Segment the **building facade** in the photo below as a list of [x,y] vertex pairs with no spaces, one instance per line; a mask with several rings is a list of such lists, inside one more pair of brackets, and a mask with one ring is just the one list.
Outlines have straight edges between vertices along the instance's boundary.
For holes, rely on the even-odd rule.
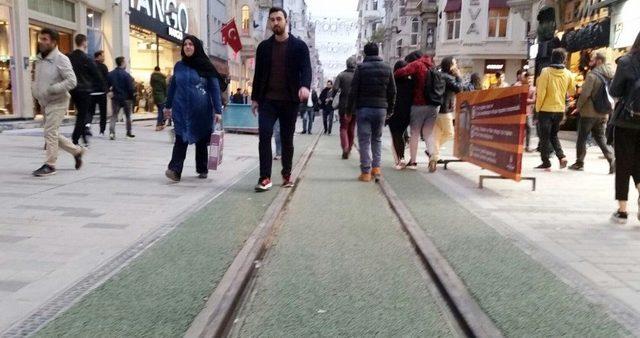
[[207,51],[212,62],[221,74],[228,77],[230,76],[228,60],[229,51],[227,46],[223,44],[221,30],[224,24],[226,24],[229,20],[227,12],[227,6],[225,0],[208,0],[207,21],[207,39],[202,39],[207,41]]
[[437,2],[434,0],[416,1],[412,0],[385,0],[385,15],[384,24],[385,30],[383,48],[383,57],[392,64],[414,51],[419,50],[429,55],[435,55],[437,27]]
[[384,42],[384,21],[385,19],[384,0],[359,0],[357,5],[358,17],[358,36],[356,42],[356,47],[359,55],[362,56],[362,51],[365,44],[369,42],[375,42],[381,44]]
[[437,24],[436,53],[437,61],[447,56],[451,56],[457,59],[459,67],[467,77],[472,73],[477,73],[484,77],[484,86],[487,87],[495,83],[495,72],[503,72],[506,76],[506,82],[511,83],[516,82],[516,72],[527,65],[528,39],[529,23],[503,0],[438,0],[438,12],[441,17]]
[[7,37],[0,39],[0,118],[31,119],[38,115],[30,90],[32,66],[37,54],[37,42],[38,32],[46,26],[60,31],[59,49],[65,54],[74,50],[73,41],[75,34],[87,34],[89,45],[88,52],[91,57],[96,50],[104,50],[107,66],[112,70],[115,57],[122,56],[126,58],[129,70],[139,84],[148,86],[150,74],[155,66],[159,66],[165,74],[171,73],[173,66],[180,58],[180,43],[184,34],[193,34],[200,37],[207,34],[206,2],[195,0],[173,0],[169,1],[153,0],[88,0],[82,1],[60,0],[0,0],[0,37]]
[[531,67],[535,67],[536,74],[549,63],[551,49],[559,47],[565,48],[569,53],[569,58],[567,66],[577,77],[579,83],[583,80],[589,53],[594,50],[604,53],[611,62],[628,51],[640,30],[640,1],[628,0],[571,0],[563,1],[541,0],[509,0],[508,4],[523,17],[531,22],[529,33],[529,63]]

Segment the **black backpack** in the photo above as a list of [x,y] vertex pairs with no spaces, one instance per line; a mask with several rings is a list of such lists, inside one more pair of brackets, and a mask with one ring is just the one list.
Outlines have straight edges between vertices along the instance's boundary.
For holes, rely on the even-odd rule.
[[594,108],[597,113],[605,115],[611,113],[614,107],[614,101],[609,91],[610,83],[611,81],[607,79],[603,76],[596,72],[592,73],[601,81],[601,85],[598,91],[592,94],[591,98]]
[[424,92],[424,96],[428,105],[437,106],[441,106],[444,102],[444,95],[446,87],[446,82],[443,74],[439,71],[434,68],[430,68],[432,69],[427,70],[426,74]]

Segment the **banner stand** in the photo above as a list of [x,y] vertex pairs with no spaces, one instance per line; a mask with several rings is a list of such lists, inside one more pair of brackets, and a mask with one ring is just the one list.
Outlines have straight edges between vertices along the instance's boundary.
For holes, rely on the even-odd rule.
[[[496,175],[480,175],[479,178],[479,188],[483,190],[483,183],[484,179],[510,179],[505,177]],[[532,191],[536,191],[536,177],[521,177],[521,180],[528,180],[532,182]]]
[[448,166],[449,163],[454,162],[464,162],[463,160],[457,159],[450,159],[446,160],[443,160],[442,162],[444,165],[444,170],[447,170]]

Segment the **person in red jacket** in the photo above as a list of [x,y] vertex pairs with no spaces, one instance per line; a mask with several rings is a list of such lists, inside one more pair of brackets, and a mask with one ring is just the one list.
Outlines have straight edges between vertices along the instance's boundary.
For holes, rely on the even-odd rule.
[[439,106],[430,105],[427,101],[424,94],[425,88],[426,74],[428,70],[434,67],[433,61],[431,57],[427,55],[423,55],[418,59],[399,69],[394,72],[394,76],[398,78],[411,76],[414,80],[413,93],[413,100],[410,115],[410,161],[407,163],[406,168],[415,170],[417,167],[416,157],[417,159],[418,144],[422,134],[426,144],[431,137],[439,110]]

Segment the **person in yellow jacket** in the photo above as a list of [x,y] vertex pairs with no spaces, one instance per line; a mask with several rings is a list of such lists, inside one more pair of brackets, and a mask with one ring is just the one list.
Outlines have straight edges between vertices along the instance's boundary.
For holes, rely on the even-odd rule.
[[567,51],[561,48],[552,50],[551,65],[543,69],[538,79],[537,86],[537,94],[535,107],[538,114],[538,122],[540,142],[540,150],[542,162],[536,169],[541,169],[548,170],[551,168],[550,155],[554,150],[559,160],[561,169],[567,167],[567,160],[562,149],[558,136],[560,124],[564,117],[567,95],[575,95],[576,89],[576,83],[572,73],[566,69],[565,64],[567,57]]

